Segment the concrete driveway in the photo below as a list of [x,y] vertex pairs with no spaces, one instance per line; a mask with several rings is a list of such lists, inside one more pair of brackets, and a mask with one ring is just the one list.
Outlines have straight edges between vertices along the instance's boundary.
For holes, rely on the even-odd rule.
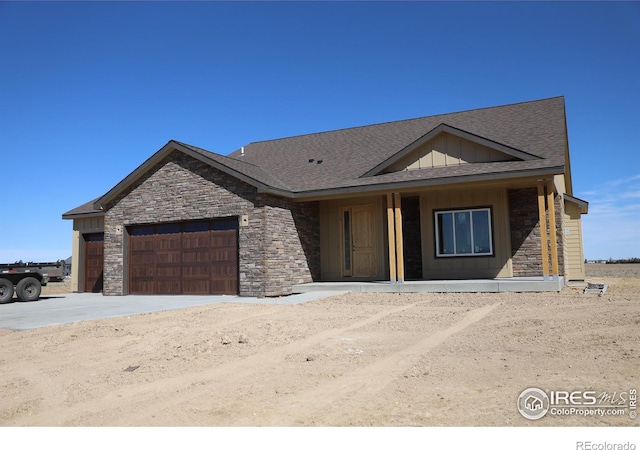
[[80,293],[45,296],[36,301],[30,302],[17,301],[5,304],[0,304],[0,329],[23,330],[77,322],[121,316],[126,316],[151,312],[170,310],[220,303],[294,304],[307,302],[321,298],[341,294],[340,292],[314,292],[274,298],[266,298],[227,296],[105,296],[101,294]]

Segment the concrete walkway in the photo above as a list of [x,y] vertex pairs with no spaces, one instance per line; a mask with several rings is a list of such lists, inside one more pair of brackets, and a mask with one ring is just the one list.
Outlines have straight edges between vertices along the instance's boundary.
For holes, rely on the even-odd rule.
[[30,302],[15,301],[7,304],[0,304],[0,329],[23,330],[63,324],[121,316],[126,316],[152,312],[178,309],[220,303],[249,303],[274,305],[298,304],[326,297],[341,294],[335,291],[327,292],[319,291],[282,297],[268,298],[225,296],[106,296],[100,294],[81,293],[45,296],[36,301]]
[[407,281],[400,283],[391,283],[387,281],[323,282],[318,282],[296,285],[292,287],[293,293],[305,293],[317,291],[325,292],[333,290],[355,292],[411,293],[429,292],[434,293],[476,293],[485,292],[489,293],[508,292],[558,292],[562,290],[565,284],[564,276],[557,279],[545,279],[541,277],[520,277],[485,279],[439,280],[429,280]]

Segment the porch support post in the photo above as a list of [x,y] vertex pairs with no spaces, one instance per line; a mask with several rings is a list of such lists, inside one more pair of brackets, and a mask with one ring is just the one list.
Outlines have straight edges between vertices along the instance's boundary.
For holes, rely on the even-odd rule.
[[403,244],[403,229],[402,224],[401,201],[400,193],[394,193],[395,219],[396,250],[397,268],[397,275],[398,283],[404,283],[404,267]]
[[549,229],[551,244],[551,262],[553,279],[555,280],[559,279],[558,257],[558,251],[556,227],[554,193],[553,181],[549,180],[547,183],[547,206],[549,217]]
[[387,195],[387,214],[388,242],[389,263],[390,273],[390,281],[392,284],[397,282],[396,263],[395,233],[394,217],[393,198],[393,194],[389,193]]
[[543,278],[546,280],[549,279],[549,260],[547,234],[547,224],[545,206],[545,189],[544,180],[539,180],[537,185],[538,195],[538,201],[539,219],[541,243],[542,263]]

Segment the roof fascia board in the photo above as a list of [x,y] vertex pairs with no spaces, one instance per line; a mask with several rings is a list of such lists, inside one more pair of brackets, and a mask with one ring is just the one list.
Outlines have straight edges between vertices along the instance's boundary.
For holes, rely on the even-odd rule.
[[104,211],[97,210],[95,211],[82,213],[70,214],[63,214],[62,217],[63,220],[70,220],[84,218],[99,217],[103,217],[104,215]]
[[442,133],[447,133],[458,137],[509,155],[524,160],[534,160],[542,158],[513,148],[451,126],[444,123],[442,123],[383,162],[361,176],[366,177],[376,175],[402,158],[406,156],[416,149]]
[[564,132],[565,130],[565,163],[566,169],[565,173],[566,181],[566,189],[568,194],[573,194],[572,177],[571,172],[570,155],[569,150],[568,131],[566,115],[566,107],[563,100]]
[[551,167],[538,169],[527,169],[507,172],[467,175],[452,177],[446,177],[434,179],[423,179],[407,181],[375,184],[363,186],[355,186],[339,188],[332,188],[293,193],[289,198],[308,201],[317,198],[350,194],[381,192],[385,192],[425,187],[444,186],[455,184],[469,183],[487,181],[495,181],[513,178],[536,177],[560,174],[563,170],[563,166],[555,166]]
[[586,201],[573,196],[567,193],[566,192],[563,196],[565,200],[575,204],[580,208],[580,213],[582,214],[586,214],[588,213],[588,209],[589,203]]

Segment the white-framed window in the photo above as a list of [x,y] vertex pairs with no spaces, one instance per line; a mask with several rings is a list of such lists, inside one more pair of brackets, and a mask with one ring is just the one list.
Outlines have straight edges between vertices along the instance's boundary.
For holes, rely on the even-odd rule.
[[436,257],[483,256],[493,256],[493,250],[491,216],[491,208],[485,207],[483,208],[450,210],[446,211],[435,211]]

